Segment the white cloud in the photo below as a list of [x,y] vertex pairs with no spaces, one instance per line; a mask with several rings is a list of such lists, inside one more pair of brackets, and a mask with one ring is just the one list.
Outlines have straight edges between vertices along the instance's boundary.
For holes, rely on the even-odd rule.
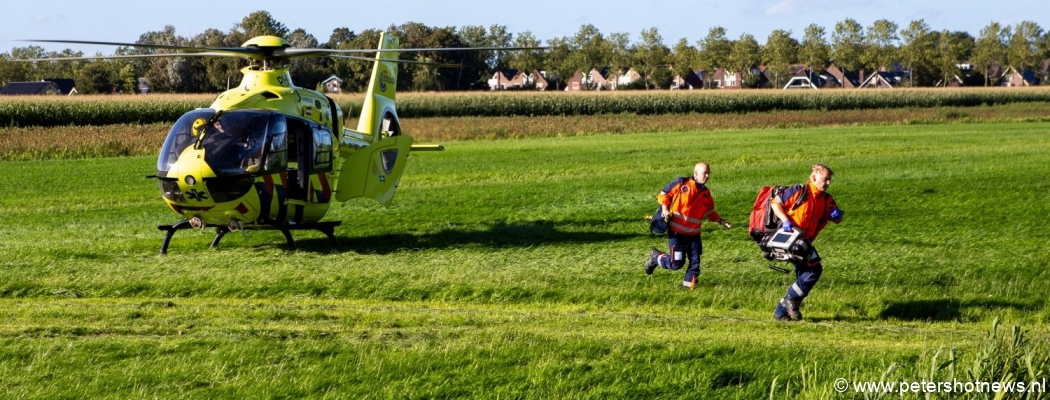
[[35,24],[44,24],[56,22],[64,20],[64,15],[59,14],[57,15],[38,15],[32,18],[31,22]]
[[770,16],[782,16],[791,15],[795,13],[798,8],[795,4],[795,0],[784,0],[766,8],[765,15]]

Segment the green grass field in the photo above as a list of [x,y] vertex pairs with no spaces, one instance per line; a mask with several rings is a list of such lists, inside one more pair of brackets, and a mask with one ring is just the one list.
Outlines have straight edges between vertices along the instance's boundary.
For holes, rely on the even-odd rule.
[[[296,232],[299,251],[286,252],[280,232],[229,234],[217,249],[208,248],[213,232],[184,231],[175,236],[167,256],[157,256],[163,234],[155,227],[178,220],[158,195],[152,157],[0,162],[0,398],[451,398],[857,398],[858,392],[837,393],[833,381],[1040,380],[1050,376],[1049,235],[1045,218],[1050,212],[1050,123],[1001,123],[655,133],[447,143],[447,152],[414,154],[390,209],[362,201],[334,206],[327,219],[344,221],[336,248],[318,233]],[[803,323],[772,322],[772,308],[794,278],[771,271],[746,233],[747,215],[761,185],[800,183],[816,161],[837,170],[831,191],[846,214],[843,224],[828,226],[816,243],[825,260],[825,275],[805,303]],[[655,208],[655,193],[674,177],[688,174],[697,160],[712,164],[711,186],[720,214],[737,225],[731,230],[705,225],[703,270],[696,291],[680,291],[681,272],[659,271],[648,278],[641,268],[650,247],[666,247],[666,240],[648,235],[644,216]]]

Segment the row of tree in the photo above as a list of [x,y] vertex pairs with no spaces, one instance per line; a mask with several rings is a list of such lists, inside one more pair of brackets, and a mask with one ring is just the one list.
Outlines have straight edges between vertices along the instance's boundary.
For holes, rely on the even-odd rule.
[[[557,37],[541,42],[529,31],[514,35],[501,25],[436,28],[413,22],[386,28],[400,37],[402,48],[544,46],[545,50],[515,51],[480,51],[403,53],[402,58],[426,62],[418,64],[401,63],[397,89],[421,91],[487,89],[486,81],[496,70],[546,70],[550,76],[571,77],[573,73],[602,67],[614,72],[633,68],[644,77],[645,87],[667,87],[673,75],[719,68],[742,72],[760,64],[767,67],[767,75],[776,85],[788,80],[795,65],[803,64],[818,72],[832,61],[842,70],[867,70],[897,66],[910,70],[912,79],[906,84],[929,87],[959,74],[959,65],[968,62],[987,79],[995,66],[1010,66],[1020,70],[1037,68],[1042,59],[1050,58],[1050,36],[1036,23],[1028,20],[1011,27],[992,22],[975,37],[963,31],[934,30],[920,19],[901,29],[896,23],[882,19],[865,28],[852,18],[836,23],[830,35],[821,25],[809,24],[798,41],[791,31],[774,30],[762,45],[753,35],[745,33],[735,40],[727,37],[725,28],[715,26],[693,46],[685,37],[668,47],[656,27],[644,30],[635,42],[628,33],[603,34],[594,25],[583,25],[573,37]],[[30,81],[51,78],[75,78],[80,93],[137,92],[141,77],[146,77],[152,92],[216,92],[236,85],[246,61],[238,58],[178,57],[114,59],[58,62],[16,62],[11,59],[84,56],[78,51],[47,52],[40,46],[27,46],[0,55],[0,82]],[[174,26],[144,34],[134,43],[185,46],[236,47],[255,36],[272,35],[284,38],[296,48],[375,49],[381,30],[371,29],[358,33],[345,28],[335,28],[325,43],[302,29],[291,30],[264,11],[257,11],[247,16],[228,33],[212,28],[190,39],[176,34]],[[367,61],[323,58],[298,58],[292,60],[292,77],[299,86],[314,87],[330,76],[341,77],[346,91],[363,91],[372,67]],[[118,47],[114,55],[155,54],[169,51],[134,47]],[[458,64],[458,68],[438,67],[427,63]]]

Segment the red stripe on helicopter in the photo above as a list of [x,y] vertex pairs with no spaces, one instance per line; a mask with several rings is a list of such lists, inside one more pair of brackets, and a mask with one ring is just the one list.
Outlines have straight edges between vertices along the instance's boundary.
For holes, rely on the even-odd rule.
[[243,215],[248,213],[250,211],[249,210],[243,203],[239,203],[237,207],[236,208],[237,211]]
[[327,174],[322,173],[318,175],[322,190],[322,198],[319,202],[326,203],[330,200],[331,196],[331,189],[329,183],[327,179]]
[[263,182],[264,180],[266,190],[268,194],[272,195],[274,191],[274,182],[272,176],[273,175],[263,175]]

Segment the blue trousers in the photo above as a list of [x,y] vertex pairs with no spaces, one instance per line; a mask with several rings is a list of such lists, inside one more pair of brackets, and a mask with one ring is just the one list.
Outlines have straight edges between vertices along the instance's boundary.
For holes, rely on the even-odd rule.
[[[788,289],[785,297],[800,302],[807,297],[815,285],[819,280],[823,271],[820,255],[815,248],[811,248],[810,255],[804,260],[793,263],[796,280]],[[785,307],[779,302],[779,300],[773,317],[781,317],[787,314]]]
[[669,253],[665,256],[658,257],[658,265],[663,268],[670,270],[679,270],[684,266],[688,258],[689,266],[684,274],[683,286],[692,287],[700,272],[700,268],[702,253],[702,244],[700,235],[687,235],[668,230]]

